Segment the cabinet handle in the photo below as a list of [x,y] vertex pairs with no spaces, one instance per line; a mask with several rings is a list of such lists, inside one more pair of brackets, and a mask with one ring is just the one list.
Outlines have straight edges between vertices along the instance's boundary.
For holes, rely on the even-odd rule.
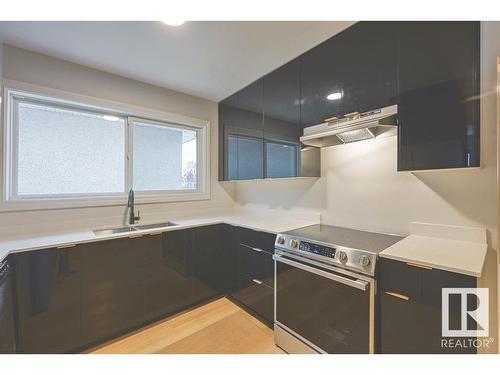
[[143,237],[143,234],[138,234],[140,235],[131,235],[127,238],[131,238],[130,239]]
[[385,294],[401,299],[406,301],[410,300],[410,297],[406,296],[405,295],[394,292],[385,292]]
[[259,285],[261,285],[263,282],[257,279],[252,279],[253,282]]
[[60,250],[74,247],[77,245],[75,244],[68,244],[64,245],[60,245],[56,247],[56,248]]
[[409,262],[405,263],[409,266],[414,267],[430,270],[434,269],[432,267],[418,264]]

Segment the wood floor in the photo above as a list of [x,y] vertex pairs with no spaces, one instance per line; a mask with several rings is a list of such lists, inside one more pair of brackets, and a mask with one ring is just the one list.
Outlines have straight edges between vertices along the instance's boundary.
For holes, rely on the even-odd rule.
[[274,345],[273,334],[271,329],[227,299],[222,298],[202,306],[147,327],[141,330],[94,349],[89,353],[106,354],[137,354],[160,353],[183,354],[262,354],[285,353]]

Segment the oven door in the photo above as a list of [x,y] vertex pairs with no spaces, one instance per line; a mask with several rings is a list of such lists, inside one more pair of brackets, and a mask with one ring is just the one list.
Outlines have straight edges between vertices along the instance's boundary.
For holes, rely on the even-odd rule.
[[275,318],[276,332],[275,337],[277,344],[287,351],[287,342],[294,342],[289,347],[291,352],[301,352],[296,350],[298,343],[302,343],[317,352],[324,353],[374,353],[374,283],[372,279],[314,261],[306,260],[301,257],[278,252],[274,257],[275,263]]

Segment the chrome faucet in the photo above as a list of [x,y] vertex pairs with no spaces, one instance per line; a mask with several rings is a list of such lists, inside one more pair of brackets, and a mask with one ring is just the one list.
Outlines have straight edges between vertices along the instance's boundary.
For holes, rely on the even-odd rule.
[[128,199],[127,207],[129,208],[129,225],[133,225],[138,221],[140,220],[140,213],[139,209],[137,212],[137,216],[135,215],[134,202],[134,190],[131,188],[129,192]]

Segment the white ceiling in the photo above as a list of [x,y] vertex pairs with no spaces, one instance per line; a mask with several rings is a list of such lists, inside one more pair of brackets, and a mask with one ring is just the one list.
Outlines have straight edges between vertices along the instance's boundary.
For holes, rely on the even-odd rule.
[[157,22],[0,22],[0,40],[6,43],[145,82],[213,100],[219,101],[351,25],[354,22],[275,22],[188,22],[178,27],[173,27]]

